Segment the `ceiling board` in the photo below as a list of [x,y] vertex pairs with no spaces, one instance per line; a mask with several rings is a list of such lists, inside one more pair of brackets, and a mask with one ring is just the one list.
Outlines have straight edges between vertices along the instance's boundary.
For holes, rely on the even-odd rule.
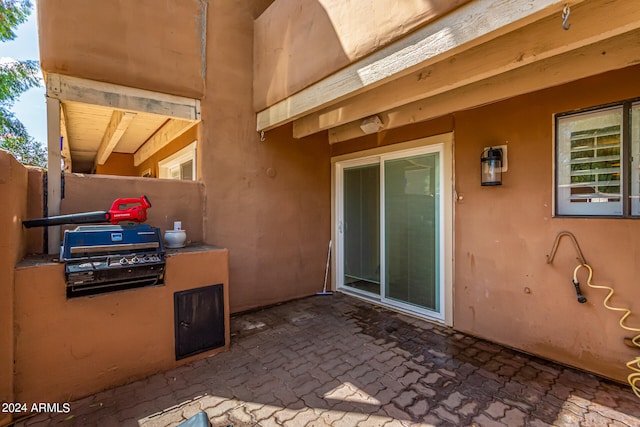
[[[114,110],[107,107],[71,101],[64,101],[65,119],[69,145],[73,161],[86,162],[93,161],[98,151],[101,142],[109,123]],[[168,121],[168,117],[149,113],[137,112],[135,116],[113,151],[114,152],[131,154],[135,152]]]

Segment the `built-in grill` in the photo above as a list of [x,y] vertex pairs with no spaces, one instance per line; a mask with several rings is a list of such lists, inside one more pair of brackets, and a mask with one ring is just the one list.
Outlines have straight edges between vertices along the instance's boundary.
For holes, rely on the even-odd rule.
[[67,297],[74,297],[163,284],[165,267],[165,251],[159,229],[145,224],[128,226],[112,225],[80,226],[72,230],[65,231],[60,259],[65,262],[65,274]]

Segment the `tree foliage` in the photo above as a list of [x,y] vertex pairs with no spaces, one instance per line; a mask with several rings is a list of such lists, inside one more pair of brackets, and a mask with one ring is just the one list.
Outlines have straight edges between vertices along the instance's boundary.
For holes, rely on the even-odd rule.
[[8,151],[20,162],[26,165],[42,167],[46,167],[47,159],[47,153],[43,146],[37,142],[31,137],[25,137],[9,133],[5,134],[0,134],[0,148]]
[[[8,150],[22,163],[45,167],[46,163],[46,152],[28,133],[24,126],[11,110],[15,102],[22,93],[32,88],[40,85],[39,70],[39,65],[37,61],[29,60],[25,61],[5,60],[0,65],[0,148]],[[32,5],[30,0],[0,0],[0,42],[14,39],[16,35],[13,29],[18,25],[26,20],[30,13]]]
[[31,88],[39,86],[40,82],[39,77],[39,66],[37,61],[9,61],[0,64],[0,133],[12,133],[24,137],[28,135],[23,125],[14,115],[10,109],[21,94]]
[[6,41],[15,39],[16,35],[13,29],[26,20],[30,14],[32,5],[30,0],[0,0],[0,41]]

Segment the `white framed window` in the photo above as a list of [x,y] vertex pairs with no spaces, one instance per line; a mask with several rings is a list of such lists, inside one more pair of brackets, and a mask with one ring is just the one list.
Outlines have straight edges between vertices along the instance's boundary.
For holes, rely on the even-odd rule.
[[158,162],[159,170],[159,178],[181,180],[196,180],[196,140],[194,142],[183,148],[172,155]]
[[560,216],[583,216],[628,217],[640,215],[640,171],[638,167],[640,163],[640,102],[625,101],[619,103],[583,111],[556,115],[555,174],[555,215]]

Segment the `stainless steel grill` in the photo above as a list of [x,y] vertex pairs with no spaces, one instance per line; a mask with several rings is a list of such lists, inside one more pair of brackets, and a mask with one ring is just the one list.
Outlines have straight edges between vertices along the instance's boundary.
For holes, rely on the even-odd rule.
[[106,225],[100,226],[80,226],[73,230],[65,231],[60,259],[65,263],[66,292],[69,298],[147,286],[164,284],[165,258],[165,251],[159,229],[144,224],[132,226]]

